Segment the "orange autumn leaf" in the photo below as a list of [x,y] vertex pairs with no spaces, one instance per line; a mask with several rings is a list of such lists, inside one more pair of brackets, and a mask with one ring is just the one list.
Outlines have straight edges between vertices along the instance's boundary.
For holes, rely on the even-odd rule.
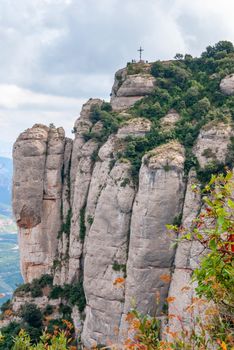
[[174,302],[176,298],[171,296],[169,297],[167,297],[166,300],[169,304],[170,303]]
[[131,322],[132,322],[135,317],[133,313],[130,312],[126,315],[125,320],[130,323]]
[[113,283],[114,285],[123,284],[125,281],[126,280],[122,277],[118,277],[118,279],[117,277]]
[[227,350],[227,347],[224,341],[222,341],[221,345],[220,345],[222,350]]
[[160,279],[160,280],[166,283],[169,283],[171,280],[171,276],[168,274],[163,274],[159,277]]
[[138,319],[134,319],[131,324],[131,327],[134,329],[139,329],[140,325],[140,321]]
[[4,315],[7,317],[9,317],[13,315],[13,311],[10,309],[8,309],[4,311]]

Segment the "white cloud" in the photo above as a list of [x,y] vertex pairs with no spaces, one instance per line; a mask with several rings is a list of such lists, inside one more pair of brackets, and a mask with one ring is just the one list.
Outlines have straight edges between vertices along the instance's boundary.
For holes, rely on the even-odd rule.
[[21,88],[15,85],[6,85],[0,84],[0,133],[1,137],[0,142],[0,156],[11,156],[11,150],[13,143],[21,132],[36,123],[41,123],[47,125],[54,123],[57,127],[61,126],[65,129],[67,137],[71,137],[71,131],[73,127],[75,119],[79,117],[79,112],[83,104],[86,100],[81,98],[79,99],[36,93],[26,89]]
[[80,107],[85,101],[84,99],[78,99],[53,95],[38,93],[25,89],[19,87],[15,85],[0,84],[0,108],[13,109],[41,109],[58,111],[61,110],[73,110]]

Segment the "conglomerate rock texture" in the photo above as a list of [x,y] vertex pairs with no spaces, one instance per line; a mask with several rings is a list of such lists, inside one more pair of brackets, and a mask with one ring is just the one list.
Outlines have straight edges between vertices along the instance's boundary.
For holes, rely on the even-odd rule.
[[[145,313],[160,315],[168,295],[179,297],[169,311],[174,314],[178,311],[184,322],[188,322],[185,311],[194,293],[194,287],[183,289],[190,281],[192,271],[197,263],[197,254],[199,247],[194,243],[179,244],[177,249],[172,248],[173,237],[168,235],[165,225],[170,224],[182,217],[183,226],[189,228],[201,207],[201,199],[199,193],[194,193],[191,188],[192,184],[198,182],[195,170],[191,170],[186,178],[184,169],[185,157],[185,148],[177,141],[172,141],[148,151],[142,159],[137,187],[131,174],[131,164],[128,159],[118,157],[119,152],[124,148],[124,139],[130,137],[144,137],[151,129],[151,123],[148,119],[132,117],[126,112],[127,108],[152,91],[156,83],[155,78],[149,75],[147,65],[142,74],[128,74],[127,68],[117,71],[112,91],[111,104],[115,111],[119,111],[126,120],[115,133],[111,134],[100,147],[95,137],[87,138],[87,133],[101,134],[103,127],[102,122],[93,120],[91,116],[94,106],[102,106],[103,101],[98,99],[90,99],[84,106],[74,128],[75,136],[74,140],[66,139],[62,128],[47,127],[37,124],[20,135],[14,146],[13,208],[19,231],[21,266],[24,279],[28,282],[46,273],[53,274],[55,285],[71,284],[82,279],[86,298],[85,320],[81,322],[78,309],[73,311],[74,322],[81,328],[82,340],[86,347],[91,349],[92,345],[118,342],[126,332],[125,316],[131,308],[133,300],[138,310]],[[223,162],[228,151],[232,130],[230,125],[217,122],[205,125],[201,130],[194,147],[193,152],[202,168],[214,160]],[[172,129],[181,116],[174,110],[170,110],[161,121],[161,126],[168,132]],[[228,77],[221,83],[221,89],[226,93],[231,94],[233,77]],[[165,281],[165,276],[171,276],[171,281]],[[156,294],[161,296],[156,306]]]

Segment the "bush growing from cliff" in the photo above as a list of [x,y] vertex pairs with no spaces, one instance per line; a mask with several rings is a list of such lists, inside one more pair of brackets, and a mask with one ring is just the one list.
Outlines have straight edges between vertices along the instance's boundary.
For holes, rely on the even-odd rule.
[[65,233],[68,237],[70,234],[71,223],[72,215],[72,211],[70,207],[69,209],[66,216],[65,220],[66,221],[62,223],[61,228],[58,234],[58,238],[61,237],[62,233]]
[[123,120],[123,117],[117,113],[111,111],[111,105],[108,103],[104,102],[101,107],[97,106],[93,106],[91,110],[91,113],[90,118],[93,123],[100,121],[102,125],[102,129],[97,132],[91,132],[91,131],[83,135],[86,141],[87,141],[92,138],[92,139],[97,141],[100,145],[104,143],[110,135],[116,133],[120,124]]
[[0,309],[3,313],[4,312],[10,308],[11,306],[11,300],[9,299],[1,305]]
[[33,298],[39,297],[43,296],[43,288],[45,288],[47,286],[51,287],[53,283],[53,278],[51,275],[45,274],[46,275],[42,275],[39,279],[35,279],[30,283],[23,284],[18,287],[17,288],[14,292],[14,295],[24,296],[25,293],[30,293]]
[[85,207],[86,207],[85,205],[82,209],[81,207],[80,214],[80,230],[79,235],[81,242],[84,242],[85,237],[86,233],[85,217]]
[[34,304],[33,304],[28,303],[24,305],[22,309],[21,314],[22,319],[26,322],[31,326],[36,328],[40,328],[42,325],[42,314],[39,308]]
[[71,285],[65,284],[63,287],[55,285],[52,289],[50,293],[49,298],[54,299],[60,298],[60,297],[64,299],[68,302],[68,306],[72,306],[77,305],[79,309],[80,313],[81,311],[82,313],[86,305],[86,300],[83,287],[83,283],[82,278],[80,281],[76,283]]

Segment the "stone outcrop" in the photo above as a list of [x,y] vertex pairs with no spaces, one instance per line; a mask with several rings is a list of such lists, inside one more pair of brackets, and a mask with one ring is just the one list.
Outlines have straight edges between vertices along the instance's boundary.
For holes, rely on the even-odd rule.
[[160,124],[164,130],[165,131],[169,131],[173,129],[175,125],[180,119],[180,115],[174,110],[170,110],[164,117],[160,119]]
[[21,269],[25,281],[31,281],[42,274],[51,273],[51,270],[57,249],[58,242],[57,237],[61,224],[60,212],[62,193],[62,180],[61,175],[65,159],[65,155],[64,151],[66,146],[70,141],[66,139],[62,128],[50,128],[36,124],[32,128],[27,130],[19,136],[14,146],[13,154],[14,160],[13,203],[13,208],[17,224],[19,228],[19,237]]
[[131,119],[125,122],[122,127],[120,127],[117,133],[117,137],[120,138],[124,138],[128,136],[137,137],[143,137],[149,132],[150,132],[151,127],[151,123],[148,119],[142,118],[133,118],[135,119]]
[[211,122],[204,126],[201,130],[196,143],[194,147],[193,151],[197,158],[199,163],[200,167],[203,168],[210,163],[218,161],[220,163],[225,163],[225,159],[227,154],[228,148],[229,143],[230,145],[230,139],[233,133],[231,126],[229,123],[224,124],[223,122],[218,123],[216,122]]
[[[180,243],[176,249],[171,247],[175,236],[168,233],[165,225],[177,222],[182,218],[182,225],[188,229],[201,208],[201,197],[199,192],[192,192],[191,185],[198,182],[196,172],[193,168],[185,177],[185,149],[178,141],[171,141],[150,150],[137,160],[140,167],[138,184],[133,176],[132,165],[121,153],[126,148],[127,140],[141,140],[151,132],[152,124],[150,120],[132,115],[126,109],[136,101],[147,95],[154,89],[155,80],[146,69],[138,74],[130,74],[127,68],[117,71],[112,91],[111,104],[116,114],[122,118],[118,129],[107,137],[103,132],[105,125],[103,119],[97,121],[93,116],[94,108],[99,107],[103,113],[103,101],[99,99],[91,99],[83,106],[80,116],[75,123],[74,131],[75,137],[73,141],[66,138],[62,129],[37,124],[20,135],[14,146],[14,163],[13,208],[19,230],[21,262],[22,273],[26,282],[47,273],[53,274],[55,285],[83,283],[86,300],[86,308],[82,315],[77,306],[73,306],[72,315],[77,334],[79,333],[85,346],[89,349],[96,344],[119,343],[127,333],[125,318],[132,306],[132,299],[140,312],[161,315],[167,296],[184,295],[169,307],[169,312],[181,315],[184,324],[190,324],[185,310],[195,294],[194,285],[190,284],[192,271],[198,263],[197,256],[200,248],[194,242]],[[211,122],[201,129],[192,151],[202,169],[213,162],[224,163],[233,132],[230,123]],[[160,121],[159,136],[169,131],[169,135],[181,116],[176,111],[170,110]],[[22,301],[18,298],[13,301],[16,311]],[[44,306],[48,299],[39,299],[37,304]],[[169,325],[175,329],[177,325]]]
[[220,88],[223,93],[227,95],[233,95],[234,93],[234,74],[230,74],[232,75],[229,75],[222,79],[220,84]]
[[154,90],[156,81],[154,77],[148,73],[143,70],[143,72],[138,74],[128,74],[128,68],[124,68],[116,72],[115,77],[115,81],[112,89],[111,98],[111,103],[113,110],[119,111],[124,110],[132,106],[132,105],[143,97],[149,94]]
[[[128,258],[125,303],[124,313],[127,314],[131,307],[131,300],[134,296],[137,308],[144,313],[154,314],[156,305],[155,300],[156,293],[160,293],[160,301],[157,311],[159,315],[167,295],[168,287],[159,277],[164,274],[170,274],[170,269],[173,263],[174,255],[174,249],[171,248],[171,241],[172,237],[168,237],[165,225],[172,222],[180,214],[182,209],[184,190],[183,168],[184,166],[184,150],[182,146],[175,142],[173,142],[156,148],[143,157],[139,178],[139,187],[134,204],[131,222],[129,253]],[[166,211],[163,209],[167,207]]]

